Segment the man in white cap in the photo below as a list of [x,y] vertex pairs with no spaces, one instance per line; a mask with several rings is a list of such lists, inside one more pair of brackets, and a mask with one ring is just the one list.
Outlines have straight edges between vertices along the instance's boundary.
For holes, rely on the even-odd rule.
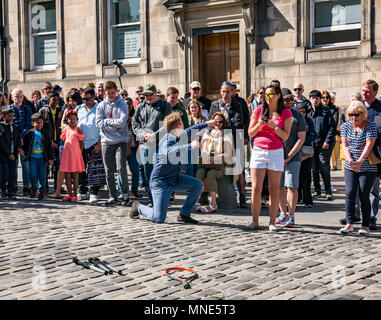
[[202,108],[202,115],[208,118],[208,115],[211,104],[211,100],[210,100],[205,97],[201,95],[201,85],[199,81],[193,81],[190,85],[189,90],[190,96],[182,101],[182,102],[186,109],[191,100],[196,99],[200,104]]

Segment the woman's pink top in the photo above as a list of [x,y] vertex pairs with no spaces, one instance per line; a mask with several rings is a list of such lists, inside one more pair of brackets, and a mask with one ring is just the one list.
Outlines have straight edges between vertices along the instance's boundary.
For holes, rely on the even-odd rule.
[[[274,129],[273,129],[267,125],[263,125],[259,130],[255,137],[254,136],[254,141],[253,145],[262,149],[269,150],[274,150],[278,149],[283,148],[282,140],[278,137]],[[282,114],[272,121],[282,130],[284,126],[284,121],[292,116],[292,112],[286,108],[282,110]],[[258,107],[252,112],[258,117],[258,122],[261,117],[260,113],[261,111],[261,107]]]
[[78,127],[73,128],[73,129],[67,126],[63,130],[61,135],[61,139],[65,141],[64,147],[62,153],[60,164],[60,171],[65,172],[77,172],[79,173],[85,171],[85,168],[82,153],[79,142],[80,140],[84,140],[84,134],[78,133]]

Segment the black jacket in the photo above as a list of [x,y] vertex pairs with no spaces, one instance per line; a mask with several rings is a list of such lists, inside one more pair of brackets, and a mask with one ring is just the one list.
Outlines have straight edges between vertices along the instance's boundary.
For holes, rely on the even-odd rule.
[[[241,104],[236,101],[237,100],[232,99],[229,107],[227,107],[228,111],[229,119],[225,119],[228,121],[228,128],[233,129],[233,133],[236,129],[244,129],[244,122],[242,108]],[[209,120],[213,114],[217,112],[221,112],[224,113],[223,110],[223,104],[224,106],[222,99],[220,99],[212,102],[209,112]]]
[[325,143],[330,144],[334,142],[335,137],[336,125],[331,113],[329,109],[321,104],[314,111],[312,107],[307,111],[307,116],[313,121],[315,129],[316,134],[316,138],[313,144],[314,147],[321,147]]
[[[41,136],[43,148],[44,157],[45,161],[54,160],[54,154],[52,144],[52,140],[50,136],[50,135],[43,131],[41,131]],[[24,138],[23,143],[23,147],[22,147],[26,157],[26,160],[29,160],[33,145],[34,141],[34,136],[35,130],[36,129],[32,128],[27,133]]]
[[[21,147],[21,140],[18,128],[13,123],[13,135],[12,135],[9,124],[4,122],[0,122],[0,162],[4,162],[8,160],[10,155],[14,154],[17,159],[18,155],[18,151]],[[11,152],[12,141],[13,139],[13,152]]]
[[[63,114],[61,106],[57,106],[56,109],[56,114],[55,121],[53,121],[53,115],[52,115],[50,107],[44,107],[39,110],[40,116],[41,114],[44,120],[44,126],[42,131],[49,135],[52,138],[53,142],[59,145],[61,132],[61,126],[62,114]],[[54,139],[54,133],[56,133],[56,139]]]
[[242,111],[244,123],[244,137],[245,139],[249,139],[248,132],[248,130],[250,122],[250,115],[248,106],[246,102],[243,98],[238,96],[238,94],[237,94],[232,98],[235,100],[239,103],[240,103],[242,107]]

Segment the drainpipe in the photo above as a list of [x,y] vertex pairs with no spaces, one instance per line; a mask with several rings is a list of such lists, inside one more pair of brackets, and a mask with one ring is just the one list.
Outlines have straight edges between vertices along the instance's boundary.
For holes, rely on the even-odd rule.
[[5,55],[4,53],[6,45],[6,40],[4,39],[3,12],[3,0],[0,0],[0,69],[1,67],[0,74],[0,92],[4,92],[6,80],[5,77]]

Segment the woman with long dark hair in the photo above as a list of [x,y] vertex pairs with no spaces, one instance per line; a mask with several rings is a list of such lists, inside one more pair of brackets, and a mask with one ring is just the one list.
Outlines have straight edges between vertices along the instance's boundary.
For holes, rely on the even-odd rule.
[[276,231],[275,222],[279,204],[279,188],[281,176],[284,169],[284,158],[283,141],[287,140],[291,131],[292,121],[292,114],[290,110],[285,107],[280,87],[273,85],[269,85],[265,91],[265,99],[262,105],[254,110],[252,114],[248,131],[250,138],[254,138],[250,162],[252,185],[251,208],[253,221],[248,227],[251,229],[258,229],[259,225],[259,216],[261,208],[261,195],[264,179],[267,172],[268,178],[270,200],[269,210],[270,216],[269,231]]

